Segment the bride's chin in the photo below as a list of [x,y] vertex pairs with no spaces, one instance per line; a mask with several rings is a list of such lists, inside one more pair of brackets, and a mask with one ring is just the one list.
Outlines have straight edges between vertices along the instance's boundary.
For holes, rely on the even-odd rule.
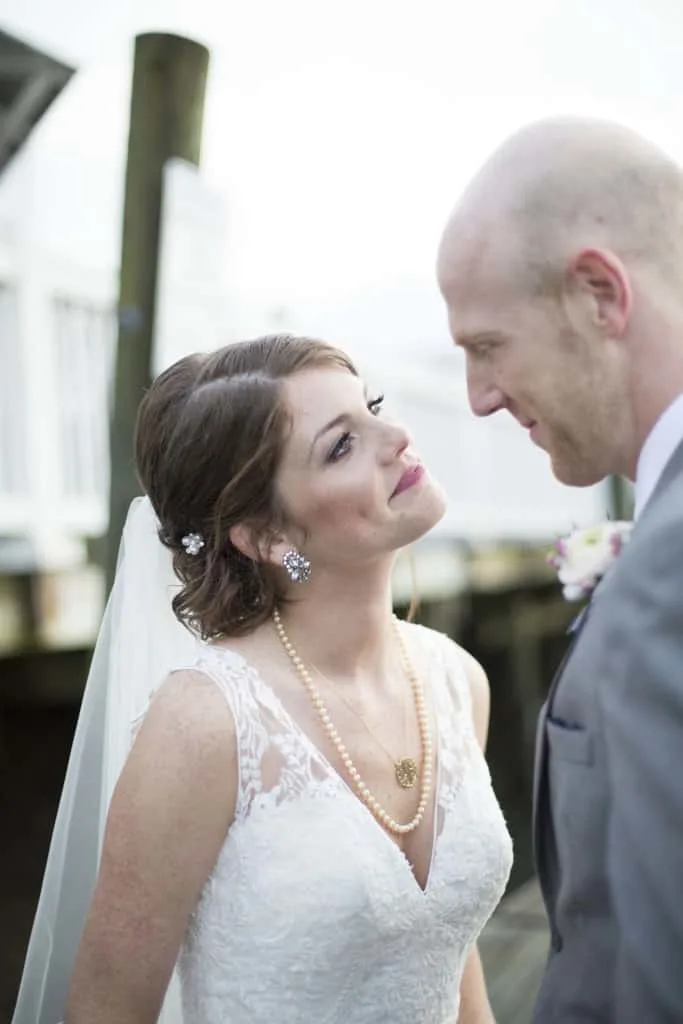
[[443,518],[447,509],[446,497],[440,485],[432,484],[429,496],[422,494],[420,502],[415,502],[415,508],[406,513],[401,524],[401,533],[405,535],[401,539],[400,547],[404,547],[420,539],[429,533]]

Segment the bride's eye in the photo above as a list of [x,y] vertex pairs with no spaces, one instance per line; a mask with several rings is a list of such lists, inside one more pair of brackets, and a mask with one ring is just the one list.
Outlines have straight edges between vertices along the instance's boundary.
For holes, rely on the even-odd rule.
[[[349,454],[353,447],[355,436],[350,431],[344,432],[331,450],[327,457],[327,462],[335,462]],[[374,398],[367,401],[367,410],[374,416],[378,416],[381,411],[384,401],[384,395],[382,394]]]
[[330,452],[327,458],[328,463],[337,461],[349,453],[353,446],[353,436],[349,431],[343,433]]

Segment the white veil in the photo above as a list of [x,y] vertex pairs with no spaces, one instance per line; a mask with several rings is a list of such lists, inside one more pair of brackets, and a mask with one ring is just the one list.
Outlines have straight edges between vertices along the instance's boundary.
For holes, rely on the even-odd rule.
[[[144,715],[150,695],[170,670],[192,662],[197,641],[174,617],[170,601],[179,584],[172,570],[171,556],[158,539],[156,518],[148,498],[138,498],[131,504],[124,529],[115,580],[103,618],[87,680],[51,841],[45,872],[12,1024],[57,1024],[64,1020],[68,985],[97,874],[102,839],[110,798],[132,742],[134,726]],[[182,1024],[177,984],[174,976],[158,1024]]]

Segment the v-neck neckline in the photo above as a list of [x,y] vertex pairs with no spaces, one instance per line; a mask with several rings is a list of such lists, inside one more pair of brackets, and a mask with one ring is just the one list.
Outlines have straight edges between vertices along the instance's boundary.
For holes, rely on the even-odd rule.
[[260,671],[242,655],[226,646],[207,645],[208,649],[218,652],[220,656],[228,655],[239,660],[247,670],[256,685],[267,693],[271,701],[275,703],[276,709],[309,752],[317,759],[330,777],[354,803],[374,831],[379,834],[383,843],[389,843],[400,863],[409,873],[416,893],[425,899],[432,891],[438,844],[446,822],[439,830],[439,820],[442,802],[442,759],[441,754],[443,739],[438,704],[440,695],[432,688],[433,699],[432,707],[436,744],[435,770],[431,802],[432,810],[431,848],[428,859],[428,867],[424,885],[418,880],[408,856],[379,823],[370,810],[307,732],[296,720],[274,688],[264,679]]

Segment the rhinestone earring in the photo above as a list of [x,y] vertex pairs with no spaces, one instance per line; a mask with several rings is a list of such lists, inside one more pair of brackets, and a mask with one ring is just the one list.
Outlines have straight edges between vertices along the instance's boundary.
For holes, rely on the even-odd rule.
[[286,551],[283,556],[282,563],[290,578],[293,583],[306,582],[310,579],[311,573],[311,562],[297,551],[293,549]]

